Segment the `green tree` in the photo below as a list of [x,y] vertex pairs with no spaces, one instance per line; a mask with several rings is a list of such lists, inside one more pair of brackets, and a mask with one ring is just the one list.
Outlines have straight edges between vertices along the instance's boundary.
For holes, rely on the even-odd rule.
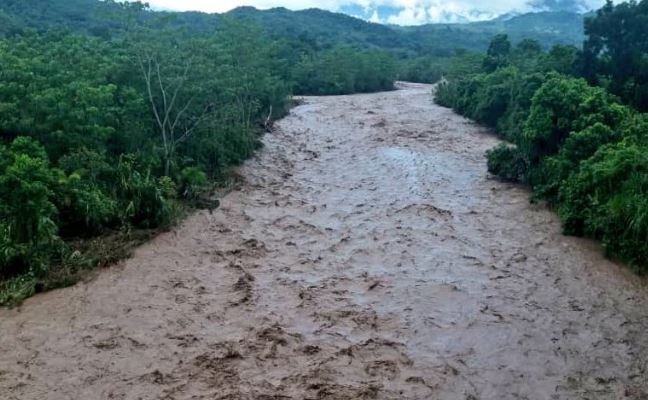
[[492,39],[488,48],[486,56],[483,62],[483,68],[485,72],[492,72],[501,67],[508,65],[511,48],[511,44],[506,34],[498,34]]
[[646,29],[648,22],[648,0],[623,2],[615,6],[612,1],[608,0],[605,6],[598,10],[594,17],[585,20],[585,31],[587,39],[584,45],[584,53],[583,74],[592,83],[605,84],[609,90],[620,96],[626,101],[643,111],[648,111],[648,33]]
[[2,237],[0,241],[0,274],[5,276],[28,270],[40,275],[47,266],[47,254],[52,246],[57,240],[57,228],[54,221],[57,211],[51,200],[53,194],[52,189],[56,181],[57,172],[51,169],[44,150],[29,138],[22,137],[15,140],[9,148],[0,148],[0,154],[3,160],[3,167],[0,173],[0,233]]

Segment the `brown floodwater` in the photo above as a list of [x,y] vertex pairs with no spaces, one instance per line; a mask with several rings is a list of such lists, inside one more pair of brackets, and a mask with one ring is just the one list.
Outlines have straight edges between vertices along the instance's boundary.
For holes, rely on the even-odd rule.
[[222,206],[212,213],[198,212],[174,230],[139,248],[131,259],[100,272],[94,280],[34,297],[15,310],[0,310],[0,399],[630,399],[648,399],[648,291],[645,283],[621,266],[603,258],[600,248],[590,241],[562,236],[558,217],[540,205],[531,204],[526,189],[487,177],[484,152],[498,142],[489,131],[431,102],[431,86],[400,83],[398,91],[348,96],[308,97],[263,138],[265,148],[241,168],[242,184],[222,199]]

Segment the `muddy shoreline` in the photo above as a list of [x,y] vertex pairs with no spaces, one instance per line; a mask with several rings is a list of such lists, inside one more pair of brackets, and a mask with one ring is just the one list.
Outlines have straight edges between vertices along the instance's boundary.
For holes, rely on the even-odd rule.
[[648,399],[648,290],[644,282],[626,269],[604,258],[595,243],[561,235],[558,218],[543,207],[529,203],[529,195],[523,188],[488,179],[483,152],[498,142],[490,132],[431,102],[430,85],[400,84],[399,91],[348,96],[307,97],[264,138],[265,148],[240,170],[245,183],[222,199],[220,210],[196,213],[178,227],[138,249],[132,258],[102,272],[92,281],[33,297],[16,310],[0,310],[0,397],[10,399],[614,399]]

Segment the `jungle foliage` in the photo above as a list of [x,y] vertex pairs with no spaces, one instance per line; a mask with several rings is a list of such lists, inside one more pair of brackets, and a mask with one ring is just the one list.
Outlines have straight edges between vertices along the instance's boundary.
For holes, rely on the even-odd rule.
[[207,177],[217,178],[229,166],[244,160],[258,146],[256,122],[271,112],[279,116],[285,109],[290,86],[273,69],[272,59],[276,48],[248,29],[234,26],[210,36],[181,39],[169,32],[143,30],[115,41],[64,33],[39,34],[28,33],[0,41],[0,137],[0,278],[5,281],[22,280],[33,289],[61,268],[84,263],[68,242],[125,229],[154,229],[166,226],[172,221],[180,204],[208,186]]
[[294,69],[293,78],[295,82],[294,90],[298,94],[314,94],[318,95],[345,94],[383,90],[391,90],[397,75],[397,66],[395,60],[387,53],[374,50],[359,50],[349,46],[341,45],[312,54],[304,55]]
[[[211,185],[225,175],[229,167],[246,160],[259,146],[259,134],[267,120],[279,117],[286,113],[290,94],[334,94],[391,89],[397,73],[395,58],[378,49],[357,49],[343,44],[324,50],[303,42],[269,38],[259,25],[224,18],[215,29],[188,30],[167,14],[153,13],[140,3],[92,2],[97,13],[71,8],[73,14],[54,22],[45,2],[37,2],[25,18],[43,18],[62,29],[40,32],[27,28],[17,19],[0,43],[0,303],[12,303],[43,289],[70,281],[77,272],[101,262],[90,252],[80,250],[88,242],[103,236],[168,227],[187,205],[202,199]],[[25,6],[18,1],[1,5],[8,11]],[[114,21],[109,30],[93,29],[104,26],[96,21]]]
[[583,50],[583,76],[591,83],[604,87],[641,111],[648,111],[648,36],[646,28],[648,24],[648,1],[631,1],[613,5],[612,1],[608,0],[607,4],[598,11],[594,17],[585,20],[585,30],[587,37]]
[[[503,180],[531,184],[536,199],[544,199],[557,210],[561,217],[567,234],[586,236],[601,240],[608,255],[622,259],[644,272],[648,270],[648,116],[639,112],[646,109],[643,100],[645,68],[641,65],[648,41],[648,33],[639,22],[645,19],[648,1],[632,2],[613,6],[609,3],[586,23],[587,39],[584,52],[569,46],[556,46],[546,53],[537,43],[528,40],[512,47],[505,36],[495,36],[484,59],[481,72],[440,85],[436,95],[436,101],[496,130],[507,142],[487,152],[489,170]],[[594,81],[600,85],[592,85],[592,67],[596,72]]]

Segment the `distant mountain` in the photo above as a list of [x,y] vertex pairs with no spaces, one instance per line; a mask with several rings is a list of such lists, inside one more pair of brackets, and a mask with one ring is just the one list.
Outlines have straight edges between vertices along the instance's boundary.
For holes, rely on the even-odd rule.
[[315,9],[299,11],[292,11],[282,8],[259,10],[249,7],[232,10],[228,15],[259,21],[271,35],[287,37],[306,37],[321,45],[342,41],[393,50],[406,50],[446,56],[458,48],[481,51],[486,49],[492,37],[499,33],[508,33],[514,43],[526,38],[536,39],[545,47],[560,44],[580,45],[584,39],[583,22],[584,18],[581,14],[569,12],[543,12],[518,15],[511,14],[487,21],[464,23],[427,24],[418,26],[407,26],[385,25],[373,23],[342,14]]
[[493,22],[498,21],[507,21],[523,14],[516,12],[510,12],[508,13],[502,14],[492,19]]
[[541,12],[502,16],[493,20],[476,22],[461,25],[453,24],[432,24],[408,28],[408,30],[421,33],[435,31],[448,28],[490,36],[500,33],[508,33],[514,42],[526,38],[530,38],[538,40],[545,45],[558,43],[580,45],[584,38],[584,15],[577,13],[562,11],[556,12]]
[[293,11],[283,8],[277,8],[266,10],[260,10],[250,7],[240,7],[225,14],[240,19],[252,20],[261,24],[270,36],[281,38],[293,38],[307,41],[319,47],[327,47],[333,44],[343,42],[362,46],[389,49],[408,48],[407,38],[400,32],[386,25],[369,22],[340,13],[335,13],[318,9],[313,9]]
[[542,12],[506,16],[487,21],[475,22],[464,24],[431,24],[400,28],[410,36],[419,37],[422,44],[437,43],[434,49],[430,48],[426,51],[447,51],[450,47],[477,50],[485,49],[494,35],[506,32],[514,43],[527,38],[538,40],[546,48],[556,44],[564,44],[580,46],[584,39],[584,18],[582,14],[567,12]]
[[503,14],[497,14],[479,7],[462,10],[436,3],[422,2],[413,2],[406,6],[391,5],[387,6],[378,4],[375,0],[358,2],[350,2],[339,7],[338,11],[367,21],[408,26],[435,23],[466,23],[493,20],[507,20],[515,16],[526,13],[551,12],[566,12],[580,14],[585,13],[604,4],[605,0],[529,0],[519,9],[515,9]]
[[[316,48],[326,48],[341,42],[366,48],[378,48],[388,50],[399,55],[424,54],[441,56],[453,54],[456,49],[485,51],[493,35],[507,32],[514,42],[527,38],[536,39],[545,47],[557,44],[567,44],[580,45],[583,40],[583,15],[568,11],[531,13],[519,15],[511,14],[482,22],[431,24],[404,27],[374,23],[344,14],[314,9],[293,11],[283,8],[260,10],[250,7],[239,7],[225,14],[209,14],[197,12],[178,12],[128,11],[126,6],[114,1],[80,0],[50,1],[38,0],[0,0],[0,36],[19,33],[26,29],[45,31],[64,29],[106,37],[117,35],[125,28],[127,19],[134,17],[145,23],[170,25],[201,33],[214,32],[223,22],[223,17],[251,21],[260,25],[271,37],[300,40]],[[397,8],[384,7],[375,10],[379,19],[395,15]]]

